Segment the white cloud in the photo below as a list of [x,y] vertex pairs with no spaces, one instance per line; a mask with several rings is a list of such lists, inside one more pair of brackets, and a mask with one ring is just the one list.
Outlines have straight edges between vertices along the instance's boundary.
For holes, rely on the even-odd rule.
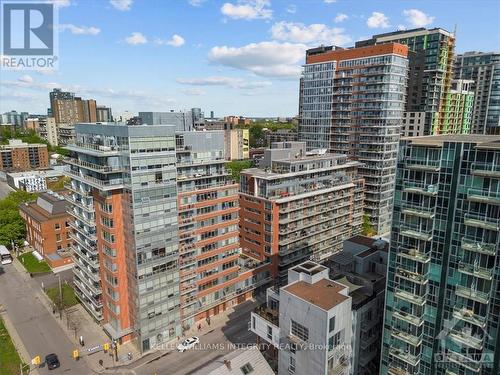
[[295,14],[297,10],[297,6],[293,4],[291,4],[286,8],[286,12],[291,14]]
[[270,0],[240,0],[237,4],[229,3],[224,3],[220,10],[222,14],[230,18],[235,19],[243,19],[247,20],[260,19],[268,19],[272,18],[273,11],[270,7]]
[[133,32],[129,37],[125,38],[125,42],[128,44],[135,45],[145,44],[147,43],[147,39],[142,33],[138,32]]
[[282,43],[274,42],[267,42],[253,43],[240,47],[217,46],[212,48],[208,56],[209,61],[218,64],[252,72],[258,75],[267,77],[296,78],[300,76],[301,70],[299,63],[303,61],[307,47],[305,44]]
[[206,92],[203,90],[199,88],[187,88],[185,89],[181,89],[181,92],[185,94],[185,95],[196,96],[201,96],[206,95]]
[[67,7],[71,5],[71,1],[69,0],[52,0],[48,1],[51,2],[55,7],[60,8]]
[[421,11],[417,9],[408,9],[403,11],[403,13],[406,17],[408,22],[414,27],[424,27],[434,22],[435,17],[431,16],[428,15]]
[[188,0],[188,3],[193,6],[197,7],[202,5],[206,0]]
[[170,45],[174,47],[179,47],[185,44],[185,40],[183,37],[176,34],[175,34],[170,38],[172,39],[168,40],[166,44]]
[[211,76],[204,78],[178,78],[176,81],[181,84],[196,86],[224,86],[232,88],[241,89],[251,89],[262,88],[266,87],[271,86],[272,83],[268,81],[246,81],[240,78],[231,77],[223,76]]
[[130,10],[133,3],[133,0],[110,0],[110,4],[116,9],[122,11],[128,11]]
[[324,0],[324,3],[329,4],[335,3],[338,1],[336,0]]
[[101,30],[99,28],[92,26],[89,27],[85,26],[76,26],[72,24],[60,24],[57,28],[61,31],[69,30],[72,34],[81,35],[95,35],[99,34]]
[[348,19],[349,18],[348,15],[342,13],[338,13],[334,19],[335,24],[336,23],[340,23]]
[[19,76],[18,81],[25,83],[32,83],[34,81],[32,77],[28,75],[24,75],[20,77]]
[[372,12],[372,15],[368,18],[366,23],[368,27],[373,28],[385,28],[390,27],[389,21],[388,17],[384,14],[380,12]]
[[308,26],[301,23],[287,22],[283,21],[274,24],[271,29],[272,39],[286,41],[297,43],[320,43],[342,45],[349,43],[352,39],[343,33],[345,29],[339,28],[330,28],[324,24],[312,24]]

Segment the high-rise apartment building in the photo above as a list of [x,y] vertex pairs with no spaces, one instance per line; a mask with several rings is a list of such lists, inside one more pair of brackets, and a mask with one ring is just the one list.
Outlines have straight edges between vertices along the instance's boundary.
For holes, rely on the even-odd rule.
[[49,167],[49,158],[47,145],[43,144],[28,144],[16,139],[10,139],[8,145],[0,145],[0,171],[8,172],[25,171],[37,169],[45,169]]
[[97,320],[101,320],[104,328],[111,338],[123,342],[136,338],[141,351],[148,351],[156,345],[181,335],[176,173],[175,128],[171,126],[132,126],[120,125],[76,124],[76,142],[66,147],[74,154],[67,160],[71,168],[68,173],[72,180],[69,188],[73,193],[69,200],[72,204],[75,263],[75,283],[77,296]]
[[268,260],[272,262],[272,275],[276,282],[282,285],[287,282],[287,269],[309,259],[319,260],[323,259],[341,250],[343,241],[355,234],[359,234],[362,226],[364,181],[357,173],[360,163],[356,161],[349,161],[346,156],[321,152],[306,152],[305,142],[275,143],[272,148],[267,150],[258,167],[241,171],[240,194],[240,243],[244,254],[261,261]]
[[[94,122],[99,121],[97,117],[97,105],[95,99],[83,99],[80,97],[75,97],[75,94],[70,92],[66,92],[56,88],[49,95],[51,107],[50,110],[50,116],[54,117],[57,124],[73,125],[79,122]],[[111,109],[107,108],[107,109],[111,115]]]
[[458,55],[455,60],[454,74],[456,79],[465,79],[474,81],[473,90],[475,95],[472,124],[471,133],[478,134],[500,134],[500,52],[477,52],[473,51]]
[[349,287],[329,279],[329,272],[328,268],[311,261],[306,261],[288,270],[288,283],[280,288],[268,288],[267,293],[267,302],[251,313],[250,329],[264,341],[274,346],[278,351],[278,375],[301,374],[330,375],[348,375],[351,370],[351,359],[352,317],[351,313],[352,299],[349,295]]
[[344,154],[363,163],[358,172],[365,179],[365,211],[376,231],[381,234],[388,232],[390,228],[397,150],[404,108],[408,63],[406,59],[408,48],[402,44],[389,43],[380,45],[346,49],[331,46],[314,48],[307,51],[300,93],[301,109],[299,127],[299,140],[306,141],[308,150],[318,148]]
[[389,257],[381,370],[381,374],[492,375],[500,371],[499,321],[500,239],[500,136],[468,135],[443,135],[402,139],[400,144],[394,208],[394,223],[392,229]]
[[96,116],[97,122],[112,122],[113,120],[112,112],[111,108],[105,106],[99,105],[96,108]]
[[199,132],[180,132],[176,134],[177,162],[177,180],[179,239],[179,258],[181,314],[184,329],[194,325],[196,321],[215,315],[251,297],[253,289],[270,282],[270,261],[260,261],[242,256],[239,241],[239,219],[238,184],[232,180],[229,172],[225,169],[224,146],[224,131],[201,131]]
[[469,134],[471,126],[474,100],[474,92],[470,89],[474,81],[461,79],[459,80],[453,80],[451,90],[446,95],[446,109],[444,115],[444,120],[443,134]]
[[10,124],[14,125],[14,127],[19,129],[23,127],[25,122],[29,116],[30,115],[26,112],[20,112],[20,113],[14,110],[11,110],[13,111],[3,113],[0,117],[1,123],[4,124]]
[[380,45],[388,43],[400,43],[408,46],[409,76],[405,112],[425,112],[424,134],[443,134],[463,131],[449,126],[446,114],[452,104],[447,101],[447,95],[451,88],[451,81],[453,77],[453,65],[455,41],[454,34],[439,28],[430,29],[418,28],[417,29],[405,30],[375,35],[371,39],[357,42],[355,47],[361,47],[371,45]]

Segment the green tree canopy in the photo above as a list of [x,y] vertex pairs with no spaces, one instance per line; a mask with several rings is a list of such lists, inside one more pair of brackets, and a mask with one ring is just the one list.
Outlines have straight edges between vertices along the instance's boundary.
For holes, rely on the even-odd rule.
[[30,193],[23,191],[13,191],[6,197],[0,201],[0,244],[10,247],[13,242],[21,246],[25,235],[25,224],[19,213],[19,206],[24,203],[36,200],[37,196],[36,194]]

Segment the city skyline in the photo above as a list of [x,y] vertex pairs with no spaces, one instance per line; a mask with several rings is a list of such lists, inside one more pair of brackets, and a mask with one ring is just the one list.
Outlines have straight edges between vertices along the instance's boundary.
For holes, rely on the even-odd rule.
[[[356,41],[400,28],[441,27],[452,32],[457,31],[456,54],[473,50],[487,52],[496,50],[499,43],[498,25],[495,21],[496,11],[483,13],[484,7],[460,1],[456,7],[450,7],[447,1],[421,1],[416,5],[405,2],[382,1],[371,4],[344,0],[278,1],[259,0],[239,1],[184,0],[162,4],[127,0],[77,2],[73,0],[56,0],[59,16],[59,70],[54,72],[40,71],[3,71],[0,89],[0,112],[15,110],[43,114],[49,106],[48,93],[55,87],[61,87],[110,106],[116,114],[126,111],[163,111],[200,107],[207,113],[212,110],[219,116],[237,113],[248,116],[295,116],[298,110],[298,82],[306,48],[329,43],[351,48]],[[498,3],[491,1],[481,1],[486,7],[499,8]]]

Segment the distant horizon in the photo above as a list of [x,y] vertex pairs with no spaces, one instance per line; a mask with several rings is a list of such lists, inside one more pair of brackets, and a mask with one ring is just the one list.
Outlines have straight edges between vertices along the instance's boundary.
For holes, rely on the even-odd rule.
[[448,0],[399,1],[385,0],[370,3],[348,0],[181,0],[168,2],[91,0],[83,2],[74,0],[53,0],[58,9],[59,69],[55,71],[39,70],[2,71],[0,82],[0,113],[16,110],[43,115],[50,106],[48,92],[57,87],[73,92],[78,96],[95,99],[98,104],[110,107],[115,115],[127,110],[135,113],[146,110],[158,111],[199,107],[207,114],[212,110],[220,117],[239,113],[249,117],[295,117],[298,111],[299,79],[306,49],[324,45],[351,47],[359,40],[401,29],[439,28],[456,33],[456,54],[475,51],[488,52],[500,50],[500,26],[497,17],[500,11],[500,2],[493,0],[457,1],[451,6]]

